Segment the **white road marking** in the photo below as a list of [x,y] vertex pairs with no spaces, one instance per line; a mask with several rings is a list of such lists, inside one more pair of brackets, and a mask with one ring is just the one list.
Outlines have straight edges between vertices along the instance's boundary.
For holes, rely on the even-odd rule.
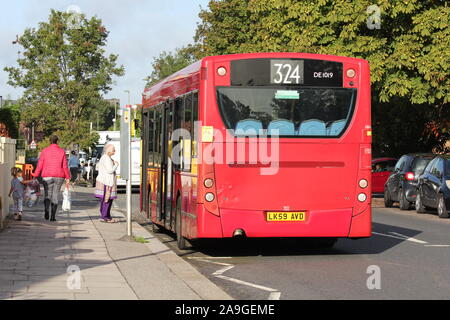
[[189,259],[194,259],[200,261],[214,264],[219,265],[224,267],[214,272],[212,275],[218,278],[236,283],[242,285],[248,286],[254,288],[265,291],[270,292],[268,300],[279,300],[281,296],[281,292],[276,289],[271,288],[252,283],[241,280],[223,275],[225,272],[230,270],[236,266],[234,265],[222,262],[213,261],[200,257],[189,257]]
[[450,245],[425,245],[425,247],[450,247]]
[[418,243],[423,244],[427,244],[428,242],[411,237],[394,232],[390,232],[391,234],[401,237],[403,237],[405,240]]
[[410,237],[399,234],[394,232],[389,232],[393,234],[385,234],[376,232],[372,232],[372,234],[374,234],[382,236],[389,237],[402,240],[408,241],[421,244],[425,244],[429,242],[427,242]]

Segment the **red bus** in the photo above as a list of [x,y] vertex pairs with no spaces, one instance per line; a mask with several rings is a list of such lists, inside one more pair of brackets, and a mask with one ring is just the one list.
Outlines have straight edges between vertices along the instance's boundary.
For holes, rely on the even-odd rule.
[[360,59],[327,55],[295,53],[252,53],[206,57],[144,90],[142,112],[142,138],[143,142],[142,163],[141,210],[150,218],[155,228],[165,228],[176,233],[179,248],[184,248],[186,239],[246,237],[319,237],[327,240],[330,246],[339,238],[363,238],[371,236],[371,134],[370,79],[368,62]]

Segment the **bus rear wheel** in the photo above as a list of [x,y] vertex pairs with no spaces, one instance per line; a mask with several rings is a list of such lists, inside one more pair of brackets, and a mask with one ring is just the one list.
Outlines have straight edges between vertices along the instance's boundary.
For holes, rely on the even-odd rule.
[[177,245],[180,250],[185,250],[186,248],[186,240],[182,235],[182,226],[181,207],[181,197],[178,197],[177,201],[176,214],[176,231]]

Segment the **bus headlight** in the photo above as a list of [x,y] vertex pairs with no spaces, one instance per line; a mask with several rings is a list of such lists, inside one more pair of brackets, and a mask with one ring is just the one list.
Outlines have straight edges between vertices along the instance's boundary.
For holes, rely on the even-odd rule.
[[209,192],[210,193],[206,193],[205,198],[206,201],[210,202],[214,201],[215,197],[213,193]]
[[361,179],[359,182],[359,186],[364,189],[365,188],[368,186],[368,181],[364,179]]
[[364,193],[359,193],[357,199],[358,197],[358,201],[362,202],[366,201],[367,197]]

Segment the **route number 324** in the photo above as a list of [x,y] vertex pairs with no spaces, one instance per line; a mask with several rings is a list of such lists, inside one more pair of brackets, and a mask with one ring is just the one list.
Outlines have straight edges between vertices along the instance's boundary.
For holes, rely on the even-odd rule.
[[304,74],[303,61],[298,61],[280,60],[278,61],[272,61],[271,66],[271,83],[278,84],[303,84]]

